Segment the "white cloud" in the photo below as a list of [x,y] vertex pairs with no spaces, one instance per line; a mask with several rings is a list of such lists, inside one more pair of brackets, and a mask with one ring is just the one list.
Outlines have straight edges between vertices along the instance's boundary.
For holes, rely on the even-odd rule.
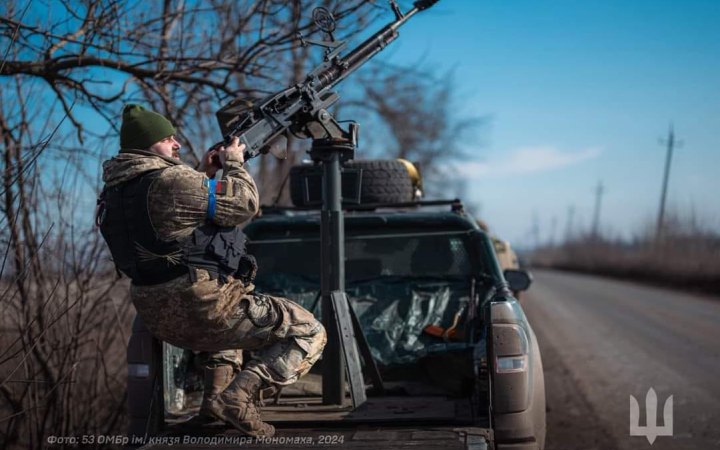
[[596,148],[589,148],[574,152],[565,152],[551,146],[538,146],[536,147],[525,147],[510,151],[506,158],[481,162],[467,162],[457,167],[458,174],[470,178],[481,177],[485,178],[534,173],[554,170],[569,166],[598,157],[602,151]]

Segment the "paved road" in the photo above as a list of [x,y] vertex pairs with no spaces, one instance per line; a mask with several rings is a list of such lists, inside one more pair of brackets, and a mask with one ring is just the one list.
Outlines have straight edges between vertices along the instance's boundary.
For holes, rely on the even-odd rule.
[[[524,308],[538,338],[544,362],[548,410],[547,450],[595,449],[720,449],[720,297],[702,296],[592,276],[546,271],[533,271],[535,281],[523,302]],[[645,398],[650,387],[656,391],[658,399],[658,424],[662,424],[663,406],[668,396],[673,395],[674,436],[670,437],[659,436],[651,446],[645,437],[629,435],[630,394],[639,400],[641,426],[646,424]]]

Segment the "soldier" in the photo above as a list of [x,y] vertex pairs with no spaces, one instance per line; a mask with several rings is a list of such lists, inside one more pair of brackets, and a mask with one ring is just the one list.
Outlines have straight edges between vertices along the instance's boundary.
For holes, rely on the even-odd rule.
[[[253,179],[243,167],[243,147],[236,138],[229,146],[209,151],[203,158],[199,172],[178,160],[179,145],[172,125],[164,116],[129,103],[124,109],[120,137],[120,153],[103,164],[104,188],[98,200],[97,222],[108,245],[117,269],[131,278],[131,297],[139,316],[154,336],[176,346],[202,352],[206,370],[205,393],[201,413],[225,421],[250,436],[273,436],[274,428],[260,419],[257,405],[260,390],[294,383],[318,360],[326,341],[325,330],[312,314],[289,300],[254,292],[255,260],[245,252],[245,237],[239,226],[253,217],[258,211],[258,193]],[[251,350],[253,356],[235,375],[233,368],[240,369],[240,349]],[[221,167],[222,178],[215,181],[214,176]]]

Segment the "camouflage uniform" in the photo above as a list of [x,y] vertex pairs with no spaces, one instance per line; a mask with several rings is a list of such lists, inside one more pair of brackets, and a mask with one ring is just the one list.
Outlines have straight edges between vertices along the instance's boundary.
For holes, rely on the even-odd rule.
[[[244,370],[250,370],[270,385],[287,385],[296,381],[318,360],[326,341],[325,330],[312,314],[290,300],[256,293],[252,284],[229,277],[226,283],[211,279],[207,271],[193,268],[196,281],[185,275],[160,284],[145,286],[131,285],[131,297],[138,313],[150,331],[160,339],[177,346],[210,353],[202,356],[209,361],[238,361],[238,349],[253,350],[254,358],[246,363]],[[177,160],[142,151],[120,154],[103,164],[103,181],[109,186],[120,184],[158,169],[163,170],[148,190],[148,214],[157,237],[163,241],[182,239],[206,222],[208,203],[207,177]],[[237,226],[251,219],[258,210],[258,195],[255,183],[240,161],[234,160],[231,155],[225,165],[223,176],[224,190],[217,196],[213,222],[220,226]],[[176,263],[177,255],[158,255],[147,251],[143,258],[156,258]]]

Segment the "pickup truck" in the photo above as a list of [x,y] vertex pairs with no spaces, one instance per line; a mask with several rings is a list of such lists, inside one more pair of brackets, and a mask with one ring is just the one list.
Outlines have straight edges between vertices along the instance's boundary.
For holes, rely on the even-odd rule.
[[[232,434],[223,426],[192,429],[186,422],[197,410],[202,397],[201,375],[194,365],[194,353],[156,341],[137,318],[129,344],[128,408],[130,416],[129,443],[142,443],[147,448],[197,448],[203,445],[269,448],[383,448],[543,450],[545,438],[545,399],[543,370],[537,340],[514,294],[527,288],[531,280],[527,272],[501,269],[492,238],[465,212],[459,200],[395,205],[374,205],[372,209],[349,210],[345,216],[346,291],[374,364],[363,364],[366,374],[375,370],[375,376],[365,376],[368,401],[354,410],[347,401],[343,407],[322,404],[321,390],[322,359],[310,373],[272,399],[264,399],[263,418],[277,427],[277,435],[270,440],[255,440]],[[259,269],[255,283],[258,291],[290,298],[319,316],[320,213],[316,209],[271,209],[245,227],[249,252],[257,258]]]

